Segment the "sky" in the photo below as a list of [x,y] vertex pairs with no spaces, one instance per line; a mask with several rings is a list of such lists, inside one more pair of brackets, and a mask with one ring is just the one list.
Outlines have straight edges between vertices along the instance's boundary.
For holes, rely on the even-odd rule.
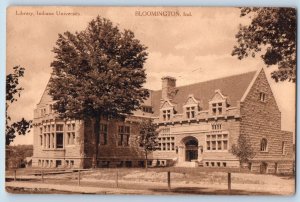
[[[240,24],[247,24],[251,20],[247,18],[240,18],[239,8],[231,8],[205,7],[201,8],[191,7],[169,7],[165,8],[157,7],[9,7],[7,14],[7,74],[11,72],[13,66],[20,65],[26,68],[24,78],[20,79],[20,84],[24,89],[19,100],[10,107],[8,111],[13,121],[22,118],[33,119],[33,110],[38,103],[49,79],[51,71],[50,63],[54,60],[54,55],[51,51],[55,45],[59,33],[80,31],[85,29],[89,21],[99,15],[109,19],[122,30],[129,29],[135,33],[135,37],[148,47],[148,58],[145,64],[147,76],[146,88],[157,90],[161,88],[161,77],[166,76],[174,76],[177,80],[177,86],[185,85],[222,77],[256,70],[262,67],[266,67],[261,58],[247,58],[239,61],[236,56],[231,56],[232,49],[236,42],[235,36]],[[287,82],[277,83],[270,78],[270,73],[278,67],[273,66],[266,69],[268,79],[282,114],[282,129],[295,132],[295,84]],[[142,16],[137,14],[145,13],[151,11],[179,12],[181,16]],[[32,132],[24,136],[17,136],[12,144],[33,144]],[[56,15],[56,12],[71,12],[78,14],[75,16],[66,16]],[[37,15],[37,13],[54,13],[54,15]],[[183,16],[185,12],[192,16]],[[33,15],[24,15],[29,13]]]

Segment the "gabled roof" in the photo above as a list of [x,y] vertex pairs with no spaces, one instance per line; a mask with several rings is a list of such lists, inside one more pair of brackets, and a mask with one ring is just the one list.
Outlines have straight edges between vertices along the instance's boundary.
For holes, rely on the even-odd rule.
[[[186,100],[191,93],[202,103],[202,110],[208,110],[209,99],[210,101],[215,94],[215,90],[219,89],[223,95],[228,98],[228,104],[231,106],[236,106],[238,101],[240,101],[254,77],[257,71],[245,73],[239,75],[235,75],[207,81],[197,83],[184,86],[175,87],[178,91],[171,101],[172,103],[176,104],[177,113],[183,113],[183,105],[185,104]],[[152,91],[151,101],[154,113],[154,116],[158,116],[161,103],[161,90],[156,91]]]

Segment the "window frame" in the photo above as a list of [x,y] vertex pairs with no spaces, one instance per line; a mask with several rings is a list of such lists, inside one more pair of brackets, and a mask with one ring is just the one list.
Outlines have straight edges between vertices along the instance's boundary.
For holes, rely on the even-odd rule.
[[[262,138],[260,141],[260,152],[268,152],[268,142],[267,138]],[[265,143],[265,144],[262,143],[266,142]]]
[[[229,150],[229,133],[227,132],[224,132],[220,133],[214,133],[206,134],[205,139],[205,151],[208,152],[228,152]],[[223,146],[226,145],[226,148]],[[221,135],[221,139],[220,137]],[[225,142],[227,143],[224,143]]]
[[[130,139],[131,127],[127,125],[119,125],[118,127],[118,131],[117,146],[122,147],[129,147],[130,145]],[[123,132],[122,130],[121,128],[123,128]],[[124,141],[125,139],[125,143]]]
[[264,102],[264,104],[267,100],[267,94],[264,92],[259,92],[259,100],[260,102]]

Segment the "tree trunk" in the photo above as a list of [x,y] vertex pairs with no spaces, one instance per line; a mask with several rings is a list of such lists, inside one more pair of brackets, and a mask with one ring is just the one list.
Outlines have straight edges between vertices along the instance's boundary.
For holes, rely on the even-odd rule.
[[97,166],[98,151],[100,135],[100,124],[101,118],[99,114],[98,113],[95,117],[94,130],[94,148],[95,146],[92,162],[92,168],[96,168]]
[[147,171],[148,168],[148,162],[147,151],[145,151],[145,160],[146,158],[145,163],[145,167]]

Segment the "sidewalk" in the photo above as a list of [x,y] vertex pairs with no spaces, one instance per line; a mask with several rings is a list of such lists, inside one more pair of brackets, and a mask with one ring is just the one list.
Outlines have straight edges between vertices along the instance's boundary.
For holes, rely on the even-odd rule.
[[[45,190],[46,193],[55,193],[55,190],[68,192],[76,194],[84,193],[85,194],[127,194],[150,195],[159,195],[166,194],[164,195],[185,194],[212,195],[229,195],[226,184],[199,184],[189,183],[191,184],[176,183],[172,184],[172,189],[169,191],[165,183],[149,183],[133,182],[129,183],[125,181],[120,180],[119,184],[123,186],[122,188],[110,187],[101,187],[100,181],[98,181],[99,185],[98,186],[84,185],[79,186],[75,183],[74,185],[66,185],[54,183],[29,182],[21,181],[16,181],[6,182],[6,187],[21,188],[36,190],[34,193],[39,193],[39,190]],[[248,184],[232,184],[232,189],[230,194],[237,195],[290,195],[294,193],[294,187],[287,188],[285,184],[269,186],[264,185],[266,184],[257,185],[253,186]],[[109,183],[108,181],[104,181],[101,183]],[[127,185],[127,189],[123,187]],[[26,193],[26,191],[22,192]]]
[[35,189],[37,188],[40,189],[56,190],[63,191],[74,192],[74,194],[84,193],[85,194],[140,194],[138,195],[145,194],[145,195],[160,194],[149,190],[136,190],[117,188],[111,188],[91,187],[86,186],[70,185],[49,184],[43,183],[23,182],[6,182],[5,186],[8,187],[20,188]]

